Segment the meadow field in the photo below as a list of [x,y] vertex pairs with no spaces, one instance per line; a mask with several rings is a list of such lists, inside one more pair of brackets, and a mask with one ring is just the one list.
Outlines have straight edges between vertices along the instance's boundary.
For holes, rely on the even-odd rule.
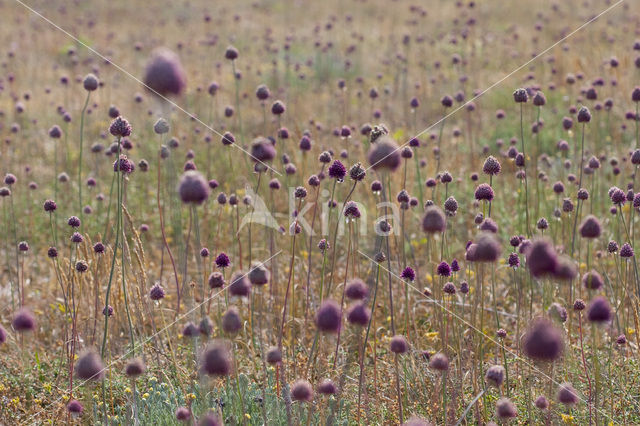
[[253,0],[108,0],[0,0],[0,425],[490,425],[640,425],[640,274],[635,253],[635,228],[640,232],[640,45],[640,0]]

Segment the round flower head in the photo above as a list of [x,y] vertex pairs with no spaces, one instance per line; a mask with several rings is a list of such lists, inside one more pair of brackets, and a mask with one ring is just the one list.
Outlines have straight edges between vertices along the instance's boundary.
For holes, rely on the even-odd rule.
[[354,181],[362,181],[366,176],[366,169],[360,164],[362,163],[355,163],[349,170],[349,174],[350,178]]
[[232,277],[228,288],[230,296],[244,297],[248,297],[251,289],[251,285],[245,274],[237,270]]
[[233,335],[240,331],[242,328],[242,321],[239,313],[237,308],[233,307],[229,307],[222,317],[222,328],[225,333]]
[[365,304],[361,302],[357,302],[348,309],[347,316],[347,321],[351,324],[363,327],[367,325],[369,322],[371,314],[370,310]]
[[500,419],[515,418],[517,415],[517,410],[514,404],[507,398],[504,397],[499,399],[496,403],[496,416]]
[[406,267],[402,272],[401,274],[401,278],[405,281],[411,282],[415,281],[416,275],[415,271],[410,267]]
[[440,352],[432,356],[429,363],[430,368],[439,371],[445,371],[449,369],[449,362],[448,357],[444,353]]
[[501,246],[495,234],[488,232],[482,232],[475,242],[476,246],[474,260],[478,262],[493,262],[497,261],[501,254],[502,250]]
[[587,309],[587,318],[590,322],[603,323],[610,321],[612,313],[610,304],[603,296],[598,296],[593,298],[589,305]]
[[520,265],[520,261],[519,257],[517,253],[514,252],[510,254],[508,258],[508,265],[513,268],[518,268]]
[[144,77],[145,88],[153,93],[163,97],[173,95],[180,95],[186,86],[186,75],[179,58],[175,53],[167,49],[163,48],[157,50],[153,53],[146,66]]
[[254,285],[264,285],[268,283],[270,278],[270,273],[263,263],[254,263],[251,268],[248,275],[249,281]]
[[534,403],[536,407],[542,410],[545,410],[549,408],[549,403],[546,397],[544,396],[539,396],[535,401]]
[[407,352],[409,348],[408,342],[404,336],[400,335],[396,335],[391,338],[390,344],[390,348],[391,352],[398,354],[403,354]]
[[562,383],[558,389],[557,398],[559,402],[567,406],[571,406],[576,404],[579,400],[577,392],[574,388],[570,383]]
[[452,282],[448,282],[444,284],[443,289],[443,293],[451,295],[453,295],[456,293],[456,289],[454,284]]
[[556,329],[552,322],[546,319],[541,318],[534,321],[529,329],[522,338],[522,347],[524,352],[528,357],[538,361],[555,361],[563,354],[564,344],[561,332]]
[[570,281],[574,279],[578,273],[577,267],[574,261],[570,258],[566,256],[561,256],[563,257],[558,258],[555,269],[552,275],[558,280],[566,281]]
[[315,319],[315,323],[319,331],[327,333],[337,333],[340,328],[342,312],[338,303],[332,300],[325,300],[318,309]]
[[67,410],[72,416],[76,416],[80,415],[83,411],[83,407],[81,403],[77,400],[73,399],[72,401],[71,399],[67,405]]
[[164,299],[165,294],[164,290],[160,284],[161,283],[157,283],[153,285],[149,291],[149,298],[152,300],[159,300]]
[[445,232],[444,231],[446,228],[446,219],[443,211],[439,207],[432,205],[426,209],[424,215],[422,219],[422,228],[424,232],[429,234]]
[[267,100],[270,96],[270,91],[268,87],[264,84],[260,84],[256,89],[255,93],[258,100],[263,101]]
[[213,323],[210,318],[205,316],[205,317],[201,319],[200,323],[198,325],[198,329],[201,334],[205,336],[209,336],[212,334],[214,327]]
[[444,206],[445,211],[451,216],[455,215],[458,209],[458,203],[456,199],[452,196],[445,201]]
[[62,136],[62,132],[61,128],[57,125],[55,125],[51,127],[48,132],[50,138],[51,137],[53,139],[58,139]]
[[292,384],[291,389],[291,396],[292,400],[302,402],[309,402],[313,400],[313,391],[312,387],[309,382],[305,380],[300,379]]
[[475,191],[474,195],[476,200],[481,201],[492,201],[494,197],[494,193],[493,190],[490,185],[489,185],[485,183],[478,185],[478,186]]
[[337,388],[331,379],[324,379],[317,387],[317,392],[321,394],[328,395],[332,395],[337,393]]
[[267,363],[272,364],[270,365],[276,364],[281,362],[282,358],[281,350],[277,347],[273,347],[269,348],[265,355],[266,361]]
[[217,267],[221,269],[225,268],[230,266],[230,260],[227,254],[223,252],[222,252],[216,257],[215,262]]
[[502,385],[505,377],[505,370],[503,366],[499,365],[495,365],[486,370],[485,379],[489,384],[498,388]]
[[631,247],[629,243],[624,243],[620,249],[619,255],[623,258],[629,258],[634,256],[634,252],[632,247]]
[[210,191],[207,181],[201,173],[193,170],[191,170],[184,173],[181,178],[178,189],[181,199],[185,203],[201,204],[208,199]]
[[188,408],[186,407],[181,406],[176,409],[175,415],[177,420],[179,421],[186,422],[191,418],[191,414]]
[[222,341],[214,341],[208,345],[201,355],[200,364],[200,369],[202,373],[211,376],[226,376],[230,374],[232,370],[232,363],[228,348]]
[[532,242],[526,254],[526,263],[530,272],[535,278],[539,278],[543,276],[553,274],[557,268],[558,258],[555,250],[551,242],[546,239],[539,239]]
[[104,376],[105,369],[101,358],[99,354],[91,349],[81,354],[74,368],[75,375],[79,378],[85,380],[92,380],[96,381],[101,380]]
[[582,283],[585,288],[589,290],[597,290],[601,288],[604,284],[602,276],[597,272],[595,270],[591,270],[583,275],[582,279]]
[[131,135],[132,128],[126,119],[120,116],[114,119],[109,127],[109,131],[113,136],[118,137],[126,137]]
[[330,178],[337,179],[338,181],[342,181],[346,175],[347,171],[345,166],[338,160],[334,160],[334,162],[329,166],[328,170],[328,174]]
[[276,100],[272,105],[271,110],[272,114],[277,115],[279,115],[283,114],[286,110],[286,108],[283,102],[279,100]]
[[135,358],[130,360],[127,364],[125,368],[125,373],[128,377],[133,378],[137,377],[145,373],[146,367],[141,358]]
[[345,288],[345,296],[350,299],[357,300],[362,300],[367,298],[369,293],[368,286],[360,279],[357,278],[350,280],[347,284]]
[[496,234],[498,231],[498,226],[494,220],[490,218],[488,218],[483,220],[479,227],[480,230],[490,232]]
[[579,123],[586,123],[590,122],[591,118],[591,114],[588,108],[584,106],[582,106],[578,112],[577,118]]
[[223,426],[223,423],[219,417],[215,412],[211,411],[200,417],[200,418],[198,422],[198,426]]
[[258,137],[252,142],[251,147],[250,154],[253,161],[258,162],[270,162],[275,158],[276,154],[276,150],[273,144],[269,139],[262,137]]
[[533,97],[532,101],[535,106],[544,106],[546,103],[546,98],[544,94],[540,91],[537,91]]
[[90,73],[84,77],[83,82],[83,86],[85,90],[90,91],[94,91],[98,89],[99,84],[98,80],[96,76]]
[[586,307],[586,306],[585,302],[581,299],[576,299],[573,306],[574,311],[575,311],[579,312],[584,310]]
[[375,170],[385,170],[394,171],[401,165],[401,157],[397,143],[387,135],[382,135],[375,142],[371,144],[371,147],[368,153],[368,160],[371,166]]
[[523,88],[518,88],[520,89],[516,89],[513,93],[514,101],[517,103],[526,103],[528,100],[528,96],[527,91]]
[[214,271],[216,272],[211,273],[208,278],[208,284],[211,289],[224,287],[225,282],[224,277],[222,273],[218,271]]
[[23,307],[18,310],[15,314],[12,321],[12,325],[15,331],[21,333],[34,331],[36,327],[36,321],[34,316],[30,310]]
[[450,266],[447,262],[443,261],[439,263],[436,269],[438,275],[443,277],[447,277],[451,276],[451,270]]
[[485,174],[492,175],[497,175],[501,170],[501,166],[499,162],[495,157],[491,156],[489,156],[485,161],[483,167],[483,171]]

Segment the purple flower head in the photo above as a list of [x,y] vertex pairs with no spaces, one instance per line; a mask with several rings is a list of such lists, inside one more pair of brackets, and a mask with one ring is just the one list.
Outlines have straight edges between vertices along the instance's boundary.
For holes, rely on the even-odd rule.
[[451,276],[451,269],[448,263],[444,261],[442,261],[437,267],[437,273],[438,275],[443,277],[447,277]]
[[530,247],[526,253],[526,263],[530,272],[535,278],[539,278],[543,276],[553,274],[556,270],[558,262],[557,254],[551,242],[546,239],[539,239],[532,242]]
[[371,147],[368,153],[368,160],[371,166],[375,170],[386,170],[393,171],[397,169],[401,163],[401,157],[397,143],[387,135],[381,135],[375,142],[371,143]]
[[634,256],[634,251],[630,244],[628,243],[624,243],[620,249],[619,255],[623,258],[630,258]]
[[499,174],[501,170],[501,166],[499,162],[495,157],[491,156],[489,156],[485,161],[483,167],[483,172],[488,175],[495,175]]
[[422,228],[424,232],[428,234],[439,233],[443,232],[446,228],[446,219],[443,211],[439,207],[432,205],[426,209],[424,215],[422,219]]
[[601,234],[601,225],[599,221],[596,217],[592,215],[588,215],[582,222],[579,227],[580,235],[584,238],[593,239],[598,238]]
[[402,354],[407,352],[409,348],[408,342],[404,336],[400,335],[396,335],[391,338],[390,344],[390,348],[391,352],[398,354]]
[[144,78],[145,88],[153,93],[163,97],[174,95],[180,95],[186,87],[186,75],[179,58],[175,53],[167,49],[163,48],[155,51],[146,66]]
[[292,384],[291,389],[291,399],[295,401],[304,402],[311,402],[313,399],[313,391],[312,387],[309,382],[305,380],[300,379]]
[[220,377],[229,375],[232,371],[232,360],[227,346],[221,341],[215,341],[209,344],[203,352],[200,358],[200,368],[201,372],[207,375]]
[[610,321],[612,313],[610,305],[606,298],[601,296],[597,296],[592,299],[587,309],[587,318],[590,322],[603,323]]
[[416,275],[415,271],[410,267],[406,267],[401,273],[401,277],[404,281],[411,282],[415,281]]
[[551,321],[541,318],[534,321],[529,329],[522,338],[522,345],[524,353],[530,358],[541,361],[555,361],[562,355],[564,348],[564,344],[561,332],[557,330]]
[[178,190],[181,199],[184,203],[201,204],[207,200],[209,196],[210,190],[208,183],[202,174],[197,171],[192,170],[184,172],[180,180]]
[[122,137],[126,137],[131,135],[132,128],[126,119],[120,116],[113,120],[109,128],[109,131],[113,136],[121,138]]
[[341,315],[342,317],[341,309],[337,302],[330,300],[325,300],[316,312],[315,323],[319,331],[326,333],[337,333],[340,328],[341,322]]
[[152,286],[149,292],[150,299],[156,301],[163,299],[165,296],[165,292],[160,283],[157,283],[153,286]]
[[577,392],[574,388],[570,383],[562,383],[558,389],[557,397],[558,401],[567,406],[571,406],[576,404],[579,400]]
[[334,160],[334,162],[329,166],[328,171],[329,177],[336,179],[339,181],[343,181],[347,171],[345,166],[338,160]]
[[481,201],[492,201],[494,197],[494,193],[492,188],[488,184],[484,183],[478,186],[475,191],[474,195],[476,200]]
[[362,327],[364,327],[368,325],[371,315],[370,309],[362,302],[357,302],[350,307],[347,312],[347,320],[350,324]]
[[368,297],[369,291],[368,286],[360,279],[357,278],[350,280],[347,284],[345,288],[345,296],[350,299],[357,300],[362,300]]

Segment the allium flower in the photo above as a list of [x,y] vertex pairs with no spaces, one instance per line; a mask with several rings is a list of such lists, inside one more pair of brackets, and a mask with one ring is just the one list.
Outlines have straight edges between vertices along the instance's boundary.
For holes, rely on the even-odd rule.
[[177,420],[182,422],[186,422],[191,418],[191,414],[188,408],[186,407],[181,406],[176,409],[175,415]]
[[309,402],[313,400],[313,390],[311,385],[305,380],[300,379],[292,384],[291,389],[291,396],[292,400],[302,402]]
[[272,105],[271,110],[272,114],[277,115],[279,115],[283,114],[286,110],[286,108],[283,102],[279,100],[276,100]]
[[451,275],[451,269],[448,263],[444,261],[437,265],[437,273],[439,276],[446,277],[450,277]]
[[199,172],[191,170],[182,174],[178,188],[181,200],[185,203],[201,204],[208,199],[210,190],[208,183],[202,174]]
[[355,302],[349,309],[347,313],[347,321],[351,324],[363,327],[368,325],[370,318],[371,314],[370,310],[364,303],[360,302]]
[[500,419],[515,418],[517,415],[517,410],[515,405],[507,398],[504,397],[499,399],[496,403],[496,416]]
[[342,314],[341,309],[337,302],[330,300],[325,300],[318,309],[316,313],[315,322],[316,326],[321,332],[330,333],[337,333],[340,327]]
[[216,272],[211,273],[208,278],[208,284],[211,289],[224,287],[225,282],[224,277],[222,273],[218,271],[214,271]]
[[610,321],[612,313],[610,304],[603,296],[597,296],[592,299],[587,309],[587,318],[590,322],[603,323]]
[[332,395],[337,393],[337,388],[331,379],[324,379],[317,387],[317,392],[321,394],[328,395]]
[[570,406],[575,405],[579,400],[577,392],[570,383],[564,383],[559,386],[557,396],[558,401],[565,405]]
[[525,354],[532,359],[542,361],[555,361],[562,355],[564,348],[564,344],[561,332],[557,330],[553,324],[549,320],[540,318],[534,321],[533,323],[522,339],[522,347]]
[[492,233],[486,232],[482,232],[476,240],[475,243],[476,247],[474,255],[474,261],[481,262],[493,262],[497,261],[501,254],[502,249],[496,236]]
[[186,75],[179,58],[175,53],[165,48],[157,50],[153,53],[146,66],[144,80],[145,88],[150,91],[161,96],[180,95],[186,86]]
[[253,161],[263,163],[272,161],[276,155],[276,150],[273,144],[269,139],[263,137],[259,137],[254,139],[251,145],[250,154]]
[[354,278],[348,282],[345,288],[345,296],[350,299],[357,300],[362,300],[367,298],[369,293],[368,287],[362,280],[358,278]]
[[444,353],[440,352],[432,356],[429,363],[430,368],[439,371],[445,371],[449,369],[449,361],[447,356]]
[[34,316],[30,310],[23,307],[18,310],[15,314],[12,321],[12,326],[16,332],[22,333],[34,331],[36,327],[36,321]]
[[585,309],[586,307],[586,306],[585,302],[581,299],[576,299],[574,303],[573,308],[575,311],[579,312]]
[[350,219],[354,220],[360,218],[361,214],[357,204],[353,201],[349,201],[345,206],[343,215],[348,219]]
[[132,130],[130,125],[126,119],[120,116],[114,119],[109,128],[109,132],[116,137],[126,137],[131,135]]
[[424,232],[429,234],[445,232],[444,231],[446,228],[446,221],[445,216],[442,210],[438,206],[433,205],[426,209],[422,220],[422,228]]
[[149,296],[151,300],[157,301],[163,299],[165,296],[165,292],[160,283],[157,283],[153,286],[152,286],[149,292]]
[[485,161],[483,167],[483,172],[486,174],[491,175],[495,175],[499,174],[501,170],[501,166],[499,162],[495,157],[491,156],[489,156]]
[[232,277],[228,289],[230,296],[244,297],[248,297],[250,293],[251,289],[251,285],[245,274],[237,270]]
[[624,243],[620,249],[619,255],[623,258],[629,258],[634,256],[634,252],[632,247],[631,247],[629,243]]
[[454,284],[452,282],[448,282],[444,284],[443,288],[443,292],[444,294],[453,295],[456,293],[456,289]]
[[265,356],[267,363],[272,364],[271,365],[279,363],[282,361],[282,357],[281,350],[277,347],[272,347],[267,350],[267,351]]
[[544,396],[539,396],[535,401],[534,403],[536,407],[542,410],[544,410],[548,409],[549,405],[549,403],[546,397]]
[[90,73],[84,77],[83,82],[83,86],[85,90],[90,92],[93,91],[97,90],[99,84],[98,80],[96,76]]
[[600,274],[592,269],[592,270],[584,274],[582,278],[582,283],[585,288],[589,290],[598,290],[603,286],[604,282]]
[[401,157],[397,143],[387,135],[381,136],[372,144],[368,154],[368,160],[371,166],[375,170],[386,170],[393,171],[397,169],[401,163]]
[[519,257],[517,253],[514,252],[510,254],[508,258],[508,265],[513,268],[518,268],[520,265],[520,261]]
[[254,263],[251,268],[248,275],[249,281],[254,285],[263,285],[268,283],[270,278],[270,272],[263,263]]
[[364,179],[366,175],[366,169],[360,164],[362,163],[356,163],[350,168],[349,173],[351,179],[355,181],[360,181]]
[[81,403],[77,400],[73,399],[72,401],[71,399],[67,405],[67,410],[72,416],[76,416],[80,415],[83,411],[83,407]]
[[391,338],[390,345],[390,351],[397,354],[403,354],[407,352],[409,348],[408,342],[404,336],[400,335],[396,335]]
[[545,275],[549,275],[554,273],[556,269],[558,261],[557,254],[550,241],[546,239],[539,239],[532,242],[530,247],[526,255],[526,263],[530,272],[535,278],[539,278]]
[[338,160],[334,160],[334,162],[330,165],[328,169],[328,173],[329,177],[336,179],[339,181],[343,181],[347,171],[345,166]]
[[452,196],[445,201],[444,206],[445,212],[449,214],[451,216],[455,215],[458,209],[458,203],[456,199]]
[[130,360],[127,364],[125,368],[125,373],[127,377],[134,378],[139,376],[145,373],[146,367],[141,358],[135,358]]
[[81,354],[74,368],[74,371],[77,377],[84,380],[91,380],[96,381],[100,380],[104,377],[105,369],[101,358],[99,354],[91,349]]
[[200,364],[200,369],[202,373],[211,376],[226,376],[230,374],[232,370],[232,363],[228,348],[222,341],[214,341],[208,345],[201,355]]
[[415,281],[416,275],[415,271],[410,267],[406,267],[401,273],[401,277],[404,281],[411,282]]
[[492,188],[488,184],[484,183],[478,186],[475,191],[474,195],[476,200],[481,201],[492,201],[494,197],[494,193]]
[[499,365],[495,365],[488,368],[485,374],[485,380],[491,385],[497,388],[501,386],[504,380],[505,376],[505,370],[503,366]]
[[591,118],[591,114],[588,108],[584,106],[582,106],[578,112],[577,118],[579,123],[586,123],[590,122]]
[[222,328],[226,334],[235,334],[242,329],[242,321],[238,310],[234,306],[230,306],[227,310],[222,317]]
[[566,322],[567,318],[568,315],[566,310],[563,306],[556,302],[553,302],[548,309],[548,313],[551,318],[557,321],[562,323]]
[[517,103],[526,103],[528,100],[528,96],[527,91],[523,88],[518,88],[520,89],[516,89],[513,93],[514,101]]

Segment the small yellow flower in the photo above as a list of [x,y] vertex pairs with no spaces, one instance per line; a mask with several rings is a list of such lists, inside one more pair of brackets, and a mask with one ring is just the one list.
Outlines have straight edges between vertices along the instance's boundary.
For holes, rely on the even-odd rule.
[[145,393],[142,395],[142,399],[145,400],[149,397],[149,393]]
[[157,378],[154,376],[152,376],[149,380],[149,381],[154,383],[157,382]]
[[388,316],[386,320],[388,322],[392,321],[391,320],[391,316]]
[[251,418],[251,416],[247,413],[245,413],[245,417],[250,420]]
[[127,387],[125,389],[125,393],[130,394],[132,392],[131,388]]
[[627,334],[631,335],[635,334],[635,329],[630,327],[628,327],[627,330]]
[[561,415],[562,421],[566,424],[573,424],[573,421],[574,417],[570,415],[564,414],[561,413]]
[[189,393],[187,396],[188,400],[189,399],[195,400],[196,399],[196,395],[192,393]]
[[[46,382],[46,383],[43,384],[43,388],[48,392],[51,392],[52,387],[51,383]],[[4,386],[0,385],[0,390],[1,392],[4,388]]]
[[432,283],[433,281],[433,276],[431,274],[427,273],[426,275],[426,279],[428,283]]

